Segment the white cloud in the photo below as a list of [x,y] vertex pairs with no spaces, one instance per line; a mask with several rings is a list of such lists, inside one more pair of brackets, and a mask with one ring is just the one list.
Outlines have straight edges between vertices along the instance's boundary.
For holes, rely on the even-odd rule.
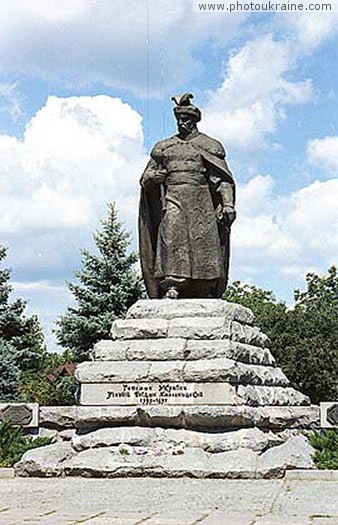
[[22,105],[22,97],[20,93],[16,82],[11,83],[0,83],[0,111],[4,113],[8,113],[14,122],[18,120],[22,116],[23,112]]
[[12,285],[14,290],[18,293],[27,292],[63,292],[65,288],[64,286],[54,284],[54,283],[46,281],[42,281],[24,282],[11,281],[11,285]]
[[326,171],[326,172],[335,176],[337,175],[338,167],[338,136],[328,136],[321,139],[314,139],[309,141],[307,147],[307,154],[309,162],[317,166],[322,170]]
[[28,124],[22,140],[4,135],[0,136],[0,204],[2,211],[0,219],[0,231],[22,231],[37,228],[46,229],[84,227],[96,222],[99,212],[107,201],[116,200],[122,211],[127,211],[132,202],[135,203],[138,193],[138,181],[146,160],[143,148],[143,135],[140,115],[129,106],[118,99],[105,96],[89,97],[49,98],[45,106],[39,110]]
[[295,237],[299,238],[304,250],[314,250],[315,252],[327,254],[338,261],[338,178],[323,182],[315,181],[315,182],[293,194],[291,197],[291,208],[287,217],[287,227],[292,229]]
[[209,93],[209,99],[205,107],[205,119],[201,127],[218,137],[231,146],[245,151],[264,146],[266,136],[275,132],[278,122],[285,117],[285,107],[290,104],[304,103],[310,99],[312,92],[311,80],[293,82],[287,79],[295,64],[294,50],[288,42],[275,40],[272,35],[268,34],[249,41],[240,51],[230,57],[221,87],[215,91]]
[[276,16],[276,25],[280,28],[287,29],[288,35],[298,46],[305,53],[311,52],[328,38],[338,32],[338,13],[334,12],[318,12],[313,13],[308,12],[304,13],[299,12],[290,14],[287,13]]
[[244,278],[249,278],[248,268],[256,268],[256,273],[273,276],[280,275],[289,276],[302,276],[309,271],[320,267],[324,270],[338,259],[338,179],[321,182],[317,181],[287,196],[279,196],[273,189],[273,179],[269,176],[265,177],[257,176],[243,186],[239,186],[239,208],[238,219],[234,225],[232,239],[234,258],[233,269],[240,268]]
[[108,86],[131,89],[138,95],[146,96],[148,87],[154,93],[170,90],[188,80],[198,67],[192,55],[194,49],[204,41],[212,40],[223,45],[236,34],[241,23],[248,15],[216,16],[212,13],[206,14],[193,13],[191,3],[185,0],[128,0],[127,5],[125,0],[73,0],[69,1],[45,0],[1,0],[0,39],[1,69],[4,73],[12,72],[33,75],[51,82],[63,81],[74,86],[85,85],[92,82],[102,82]]
[[284,227],[285,215],[285,200],[280,197],[273,192],[274,180],[271,176],[263,176],[259,175],[250,180],[247,184],[238,186],[238,219],[234,225],[233,238],[234,250],[238,249],[242,263],[246,265],[254,261],[260,265],[264,262],[279,261],[292,253],[295,258],[298,254],[298,245],[292,234]]

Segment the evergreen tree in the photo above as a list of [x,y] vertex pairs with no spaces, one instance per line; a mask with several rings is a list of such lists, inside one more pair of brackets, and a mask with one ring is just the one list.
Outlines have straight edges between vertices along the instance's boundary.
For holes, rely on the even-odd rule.
[[65,315],[57,321],[58,328],[55,332],[59,343],[64,347],[70,350],[77,361],[87,360],[91,350],[96,342],[104,338],[109,338],[112,322],[117,317],[123,317],[130,306],[143,296],[143,286],[140,278],[133,268],[134,263],[138,260],[136,253],[127,254],[130,236],[124,230],[117,218],[116,210],[114,204],[108,204],[108,218],[101,221],[102,228],[94,234],[94,240],[99,254],[91,254],[86,250],[82,250],[82,269],[75,274],[79,281],[78,283],[68,283],[68,287],[73,294],[77,302],[77,307],[69,307]]
[[[26,302],[21,299],[17,299],[10,303],[10,297],[12,290],[10,283],[10,269],[1,267],[0,272],[0,356],[1,366],[0,399],[14,399],[19,392],[21,372],[27,370],[35,371],[39,368],[42,357],[46,351],[43,345],[43,335],[40,325],[36,316],[27,317],[24,313],[26,306]],[[6,248],[0,245],[0,263],[2,263],[7,254]]]
[[19,391],[20,370],[16,364],[15,355],[15,348],[9,344],[0,339],[0,402],[9,401],[13,401],[17,398]]

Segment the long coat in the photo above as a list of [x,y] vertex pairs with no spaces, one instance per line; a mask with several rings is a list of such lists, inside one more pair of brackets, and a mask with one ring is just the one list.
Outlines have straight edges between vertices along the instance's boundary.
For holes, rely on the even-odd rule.
[[[217,211],[223,206],[219,192],[220,184],[225,182],[231,189],[234,205],[235,187],[231,172],[225,160],[225,154],[222,144],[202,133],[197,132],[187,140],[175,136],[155,144],[151,152],[151,158],[141,178],[141,195],[139,217],[139,233],[141,266],[149,298],[157,298],[164,295],[158,283],[166,276],[171,276],[210,283],[209,296],[220,297],[225,289],[228,277],[229,255],[229,241],[230,231],[224,221],[217,221]],[[164,169],[168,174],[162,187],[156,182],[156,172]]]

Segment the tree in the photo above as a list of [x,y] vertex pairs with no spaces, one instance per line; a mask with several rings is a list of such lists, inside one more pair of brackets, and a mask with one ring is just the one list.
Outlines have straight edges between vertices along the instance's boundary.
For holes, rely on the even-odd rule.
[[16,399],[18,395],[19,391],[20,370],[16,364],[14,357],[15,352],[15,348],[10,344],[0,340],[0,402],[7,401],[12,401]]
[[[34,372],[26,371],[22,373],[20,384],[20,394],[25,401],[37,402],[42,405],[48,406],[55,405],[59,406],[74,405],[77,385],[74,375],[74,371],[73,356],[66,351],[60,354],[46,352],[39,370]],[[68,370],[66,376],[62,373],[64,369]]]
[[338,274],[335,266],[328,269],[328,275],[322,277],[312,273],[307,274],[306,279],[307,289],[302,292],[296,290],[294,294],[295,304],[292,309],[287,309],[285,304],[277,301],[272,293],[258,288],[252,285],[246,286],[237,281],[229,287],[224,297],[225,299],[242,304],[252,309],[262,329],[270,338],[272,342],[271,350],[277,361],[290,380],[291,384],[310,397],[312,403],[338,399]]
[[338,275],[337,268],[333,266],[328,269],[328,275],[320,276],[314,273],[308,273],[306,277],[307,289],[302,292],[295,290],[295,305],[290,315],[290,323],[287,331],[282,340],[288,359],[293,381],[299,384],[301,390],[309,396],[313,402],[336,400],[338,396]]
[[[31,370],[35,371],[39,368],[42,357],[46,351],[43,345],[43,334],[37,317],[33,316],[29,317],[25,315],[26,302],[21,299],[17,299],[10,303],[10,297],[12,290],[10,283],[10,270],[7,268],[0,268],[0,351],[1,369],[0,398],[9,400],[13,399],[17,396],[20,388],[20,382],[21,372],[25,370]],[[0,244],[0,264],[6,258],[7,252],[6,248]]]
[[251,284],[243,284],[239,281],[234,281],[227,289],[223,297],[226,300],[241,304],[251,309],[256,317],[261,328],[274,342],[279,334],[283,332],[287,319],[287,308],[285,302],[278,302],[272,291],[268,291]]
[[130,236],[124,230],[117,218],[117,213],[114,204],[108,204],[108,217],[101,221],[102,228],[94,234],[94,240],[99,254],[91,254],[86,250],[82,250],[82,269],[75,274],[79,281],[78,283],[67,283],[77,302],[77,307],[69,307],[66,313],[57,322],[58,328],[55,332],[59,343],[72,352],[76,360],[80,361],[88,359],[90,351],[96,342],[104,338],[109,338],[112,323],[115,318],[124,316],[129,307],[144,295],[141,278],[133,268],[138,256],[134,252],[127,254]]

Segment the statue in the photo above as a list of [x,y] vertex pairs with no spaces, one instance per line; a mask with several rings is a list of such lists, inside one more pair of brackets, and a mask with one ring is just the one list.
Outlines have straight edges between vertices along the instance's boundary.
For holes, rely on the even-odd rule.
[[201,119],[201,110],[191,103],[192,94],[187,93],[182,96],[171,97],[176,104],[174,111],[178,127],[178,134],[155,144],[151,152],[151,157],[141,178],[141,193],[139,221],[140,254],[142,271],[149,298],[167,297],[172,298],[220,298],[226,288],[228,276],[230,228],[236,217],[235,205],[235,185],[232,174],[225,159],[225,150],[220,142],[198,131],[197,124]]

